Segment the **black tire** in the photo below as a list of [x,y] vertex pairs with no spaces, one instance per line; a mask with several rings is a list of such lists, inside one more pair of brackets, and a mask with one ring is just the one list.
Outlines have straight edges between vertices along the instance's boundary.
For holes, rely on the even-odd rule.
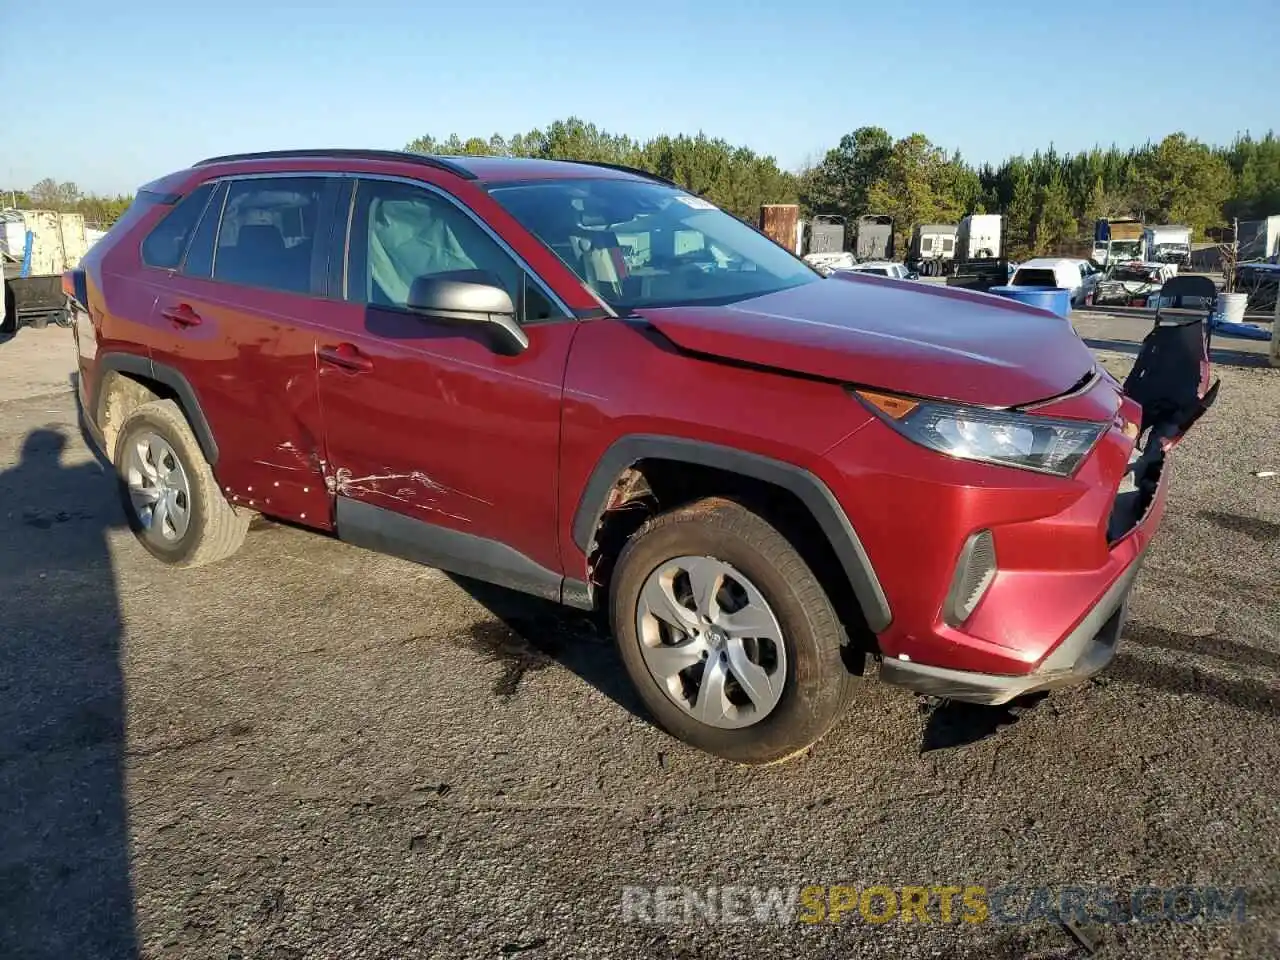
[[[249,511],[235,511],[224,497],[191,429],[177,404],[169,400],[156,400],[138,406],[124,422],[117,439],[113,459],[117,471],[122,502],[131,527],[140,542],[152,555],[171,565],[188,568],[204,565],[232,556],[243,543],[253,514]],[[129,489],[127,456],[131,446],[145,433],[155,434],[168,444],[177,458],[186,477],[189,495],[186,499],[189,517],[185,533],[176,540],[168,540],[144,522],[133,504]]]
[[[742,764],[776,763],[798,754],[817,742],[841,716],[853,681],[840,655],[845,633],[822,586],[787,538],[759,515],[735,501],[709,497],[655,517],[641,527],[620,554],[611,582],[610,615],[621,658],[642,700],[660,726],[675,737],[706,752]],[[683,556],[707,556],[728,564],[751,580],[778,619],[786,651],[785,681],[780,699],[770,713],[751,725],[731,730],[702,723],[668,697],[645,663],[637,627],[637,604],[648,576],[669,560]]]
[[8,336],[17,333],[17,313],[15,296],[7,281],[4,286],[3,314],[0,318],[0,335]]

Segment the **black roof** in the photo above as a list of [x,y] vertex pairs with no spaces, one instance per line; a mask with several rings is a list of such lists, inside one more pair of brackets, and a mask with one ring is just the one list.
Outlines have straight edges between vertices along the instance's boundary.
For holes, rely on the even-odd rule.
[[439,156],[402,151],[344,148],[308,148],[240,153],[216,156],[197,161],[196,167],[243,161],[303,159],[333,159],[378,160],[402,163],[414,163],[447,171],[467,180],[508,180],[557,178],[575,175],[573,168],[587,168],[597,172],[607,170],[615,174],[639,178],[677,186],[673,181],[642,169],[601,161],[573,160],[555,160],[539,158],[462,155]]
[[336,148],[326,149],[320,148],[264,151],[223,155],[207,158],[192,165],[197,167],[230,162],[262,160],[293,159],[364,159],[416,163],[450,171],[466,179],[476,179],[475,175],[461,166],[445,158],[400,151]]

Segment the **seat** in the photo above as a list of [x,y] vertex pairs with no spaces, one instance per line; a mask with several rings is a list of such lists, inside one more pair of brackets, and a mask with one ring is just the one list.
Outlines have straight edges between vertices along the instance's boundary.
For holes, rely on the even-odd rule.
[[[1124,391],[1142,406],[1144,428],[1151,428],[1152,438],[1179,439],[1216,399],[1219,382],[1210,383],[1210,314],[1217,296],[1217,287],[1208,277],[1178,276],[1163,284],[1153,327],[1144,340],[1133,367],[1124,383]],[[1204,316],[1167,316],[1161,312],[1165,309],[1204,309]]]
[[595,289],[616,299],[622,295],[622,286],[629,274],[621,246],[616,234],[608,230],[590,230],[582,232],[577,236],[588,244],[582,256],[587,282]]
[[1161,306],[1157,308],[1157,319],[1160,314],[1160,307],[1188,309],[1204,308],[1210,310],[1217,297],[1217,287],[1209,277],[1180,275],[1172,278],[1162,285],[1159,301]]
[[219,251],[216,274],[219,279],[251,285],[298,292],[307,291],[309,284],[310,243],[303,243],[291,249],[286,247],[279,230],[273,224],[246,224],[239,227],[235,244]]

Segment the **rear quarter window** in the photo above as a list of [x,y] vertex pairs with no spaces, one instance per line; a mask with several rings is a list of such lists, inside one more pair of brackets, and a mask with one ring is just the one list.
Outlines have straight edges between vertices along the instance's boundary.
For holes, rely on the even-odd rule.
[[1016,286],[1029,286],[1058,287],[1057,281],[1054,271],[1050,269],[1030,268],[1022,268],[1017,270],[1010,284]]
[[174,269],[180,264],[188,242],[194,232],[214,188],[213,184],[203,184],[179,201],[174,207],[150,232],[142,243],[141,254],[144,265],[164,269]]

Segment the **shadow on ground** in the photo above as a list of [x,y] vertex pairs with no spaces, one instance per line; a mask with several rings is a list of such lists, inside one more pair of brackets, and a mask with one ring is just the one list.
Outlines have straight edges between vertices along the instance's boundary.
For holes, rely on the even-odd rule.
[[614,646],[613,638],[602,618],[507,589],[449,573],[450,578],[494,616],[495,620],[473,625],[470,641],[482,654],[502,666],[502,672],[494,687],[494,692],[503,696],[515,695],[524,674],[557,664],[569,670],[635,716],[650,720],[632,686]]
[[[1231,349],[1222,345],[1223,336],[1215,333],[1211,344],[1210,359],[1213,365],[1242,368],[1268,368],[1270,364],[1267,353],[1255,353]],[[1082,337],[1086,345],[1095,350],[1104,350],[1136,357],[1142,348],[1142,342]]]
[[936,750],[956,748],[975,743],[994,735],[1002,728],[1016,723],[1020,717],[1037,706],[1048,694],[1038,693],[1017,698],[1008,704],[996,706],[986,706],[954,700],[939,700],[928,698],[922,701],[921,710],[925,717],[920,750],[921,754]]
[[125,696],[120,658],[122,623],[107,540],[108,531],[123,523],[111,476],[96,461],[67,467],[60,461],[68,440],[62,428],[43,428],[26,435],[19,462],[0,476],[0,655],[0,956],[19,958],[125,958],[137,956],[123,769]]

